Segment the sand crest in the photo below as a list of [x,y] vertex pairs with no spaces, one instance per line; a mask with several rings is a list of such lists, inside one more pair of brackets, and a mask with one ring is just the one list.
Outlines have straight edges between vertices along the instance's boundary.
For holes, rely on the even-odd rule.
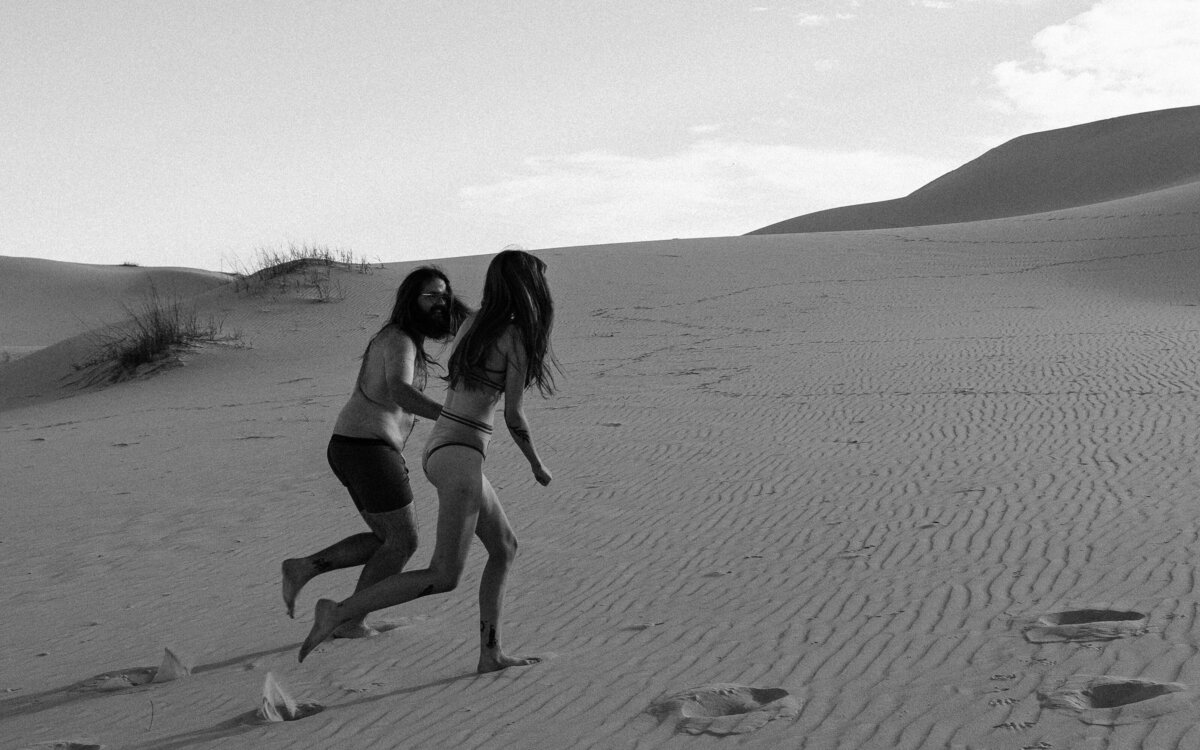
[[257,714],[261,720],[272,723],[299,720],[320,712],[324,707],[317,703],[299,702],[283,687],[272,673],[267,673],[264,682],[260,707]]
[[168,682],[190,676],[192,670],[190,664],[171,649],[165,648],[162,662],[154,674],[152,682]]

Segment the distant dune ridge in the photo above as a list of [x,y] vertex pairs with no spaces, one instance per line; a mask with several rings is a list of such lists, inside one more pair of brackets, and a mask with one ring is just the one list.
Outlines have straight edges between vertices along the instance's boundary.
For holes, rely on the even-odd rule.
[[73,263],[42,259],[0,256],[0,411],[10,405],[75,393],[63,381],[73,373],[73,366],[85,360],[96,344],[94,331],[127,319],[129,309],[137,310],[155,293],[162,301],[191,301],[228,285],[233,277],[227,274],[187,268],[120,266]]
[[[1136,160],[1071,199],[1100,201],[1055,210],[1061,191],[1047,190],[1012,217],[868,231],[774,234],[541,250],[556,300],[555,350],[564,368],[555,397],[524,399],[534,436],[555,480],[539,488],[514,443],[498,428],[485,465],[521,543],[505,602],[505,648],[546,658],[536,666],[477,676],[478,584],[486,555],[475,543],[458,589],[369,616],[384,635],[322,644],[301,666],[295,659],[317,599],[349,594],[359,571],[338,571],[310,582],[290,620],[280,597],[279,562],[366,529],[322,455],[367,341],[386,319],[398,284],[420,261],[330,270],[341,294],[324,303],[288,284],[255,294],[206,272],[40,263],[19,294],[6,284],[25,259],[0,258],[0,314],[14,339],[46,346],[0,369],[0,598],[5,607],[0,666],[0,747],[315,750],[341,748],[877,750],[1200,747],[1200,637],[1196,564],[1200,551],[1200,183],[1177,160]],[[196,285],[188,301],[241,334],[240,346],[208,345],[185,352],[178,368],[102,387],[70,386],[72,363],[87,350],[87,325],[145,290],[170,278]],[[1081,174],[1105,175],[1113,156],[1098,134],[1136,122],[1160,135],[1189,110],[1173,110],[1028,137],[1070,153]],[[421,541],[412,566],[425,566],[434,546],[437,500],[418,463],[432,424],[420,419],[407,448]],[[490,255],[439,260],[466,301],[476,305]],[[1016,146],[989,154],[991,174],[1028,174],[1037,156]],[[969,165],[942,180],[981,186]],[[430,378],[429,396],[440,400],[444,382]],[[55,323],[55,305],[75,306]]]
[[230,275],[207,271],[183,268],[149,268],[60,262],[46,259],[0,256],[0,347],[45,347],[67,337],[124,318],[123,305],[134,306],[153,289],[165,297],[188,298],[231,281]]
[[1104,202],[1200,181],[1200,105],[1131,115],[1021,136],[1006,143],[902,198],[823,210],[786,220],[756,230],[748,234],[770,234],[861,230],[956,223],[1033,214]]

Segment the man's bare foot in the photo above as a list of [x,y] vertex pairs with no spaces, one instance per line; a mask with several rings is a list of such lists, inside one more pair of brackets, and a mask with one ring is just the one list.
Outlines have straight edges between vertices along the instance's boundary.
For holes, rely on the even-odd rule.
[[527,666],[541,662],[542,658],[534,657],[509,657],[498,651],[481,653],[477,671],[482,674],[501,670],[509,667],[520,666]]
[[305,559],[288,559],[282,562],[282,595],[289,617],[294,618],[295,601],[302,587],[310,580],[317,575],[318,570]]
[[380,631],[373,627],[367,625],[363,622],[347,622],[337,627],[332,634],[332,638],[365,638],[379,635]]
[[337,603],[328,599],[319,599],[314,608],[314,623],[299,652],[298,659],[302,663],[311,651],[331,636],[333,632],[343,621],[338,619],[337,610]]

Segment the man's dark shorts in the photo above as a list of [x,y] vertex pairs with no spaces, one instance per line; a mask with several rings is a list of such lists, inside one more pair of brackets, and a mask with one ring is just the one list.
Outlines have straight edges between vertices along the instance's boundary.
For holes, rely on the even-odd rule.
[[408,470],[402,454],[389,443],[381,439],[350,437],[334,434],[330,440],[327,451],[329,465],[339,480],[347,489],[358,510],[363,513],[384,513],[400,509],[412,503],[413,497],[408,477]]

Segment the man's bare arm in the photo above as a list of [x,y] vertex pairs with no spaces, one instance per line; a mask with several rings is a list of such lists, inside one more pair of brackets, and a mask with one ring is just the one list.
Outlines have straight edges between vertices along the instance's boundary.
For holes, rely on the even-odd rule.
[[416,346],[407,335],[397,331],[386,339],[384,351],[386,374],[389,391],[396,403],[407,412],[433,420],[439,417],[442,409],[441,404],[427,396],[413,385],[415,377],[417,351]]

